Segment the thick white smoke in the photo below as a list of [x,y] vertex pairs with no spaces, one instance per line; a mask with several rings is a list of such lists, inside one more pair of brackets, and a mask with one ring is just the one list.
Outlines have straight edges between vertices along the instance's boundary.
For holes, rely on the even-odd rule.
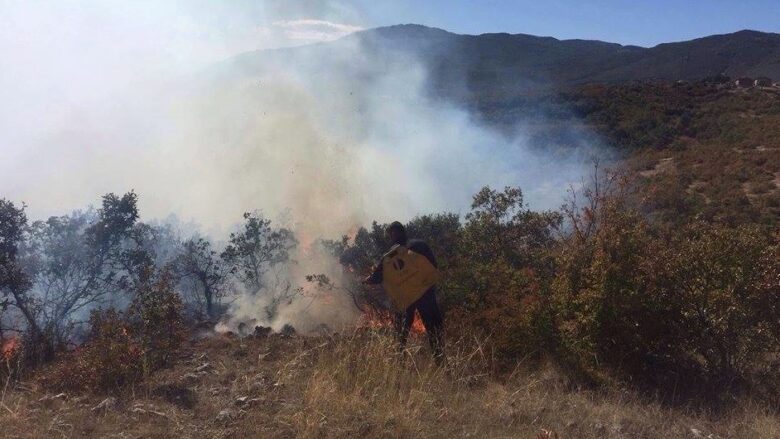
[[[318,237],[337,237],[371,220],[404,220],[418,214],[445,211],[466,212],[472,195],[482,186],[521,186],[533,208],[557,207],[569,184],[579,182],[587,167],[582,158],[555,157],[529,148],[521,134],[510,139],[475,122],[466,110],[429,98],[426,91],[427,72],[417,58],[397,53],[379,56],[366,50],[357,38],[346,38],[322,48],[261,52],[230,58],[243,51],[332,39],[358,29],[360,23],[344,24],[325,20],[346,8],[333,2],[307,2],[314,16],[299,6],[294,15],[262,2],[197,13],[176,2],[167,5],[90,2],[77,4],[4,2],[0,22],[1,89],[0,132],[4,158],[0,164],[0,196],[26,202],[33,217],[60,213],[96,200],[102,193],[137,190],[144,219],[163,218],[171,214],[202,224],[206,232],[221,238],[248,211],[257,209],[294,230],[305,252]],[[329,262],[299,252],[299,267],[288,271],[298,284],[307,269],[335,272]],[[261,304],[240,299],[235,310],[249,317]],[[299,302],[281,315],[304,312]],[[252,14],[264,25],[246,22]]]

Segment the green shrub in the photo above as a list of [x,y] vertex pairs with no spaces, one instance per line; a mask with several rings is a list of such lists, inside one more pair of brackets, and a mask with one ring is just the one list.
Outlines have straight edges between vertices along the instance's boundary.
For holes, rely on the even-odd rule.
[[659,384],[659,380],[673,379],[701,384],[746,383],[780,348],[777,324],[780,320],[780,296],[777,285],[779,260],[777,246],[761,228],[754,226],[733,226],[696,221],[683,226],[668,228],[652,224],[620,199],[605,196],[590,203],[595,209],[573,213],[573,232],[562,241],[557,256],[557,271],[552,286],[553,305],[558,335],[564,349],[592,368],[605,365],[633,379]]

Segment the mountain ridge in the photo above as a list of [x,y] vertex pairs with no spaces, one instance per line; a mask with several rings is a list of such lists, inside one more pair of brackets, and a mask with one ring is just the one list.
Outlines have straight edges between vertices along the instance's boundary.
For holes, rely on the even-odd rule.
[[[732,33],[711,35],[684,41],[662,43],[652,47],[645,47],[585,39],[558,39],[553,37],[524,34],[488,33],[477,35],[463,35],[418,25],[398,25],[362,31],[356,34],[357,38],[372,38],[376,35],[392,39],[412,36],[431,39],[434,34],[438,38],[448,37],[453,48],[445,56],[454,57],[464,53],[468,54],[469,72],[488,71],[499,68],[513,70],[523,76],[531,73],[522,66],[538,68],[537,76],[545,77],[558,84],[605,82],[623,82],[635,80],[660,79],[664,80],[697,79],[719,74],[733,76],[768,76],[774,79],[780,78],[780,34],[745,29]],[[484,65],[485,58],[473,54],[491,55],[488,59],[499,63]]]

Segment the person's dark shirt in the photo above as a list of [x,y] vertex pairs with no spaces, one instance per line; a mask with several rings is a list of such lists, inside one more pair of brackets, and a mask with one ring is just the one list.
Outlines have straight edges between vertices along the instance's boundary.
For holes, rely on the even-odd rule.
[[[424,241],[412,239],[407,242],[409,243],[401,243],[401,245],[405,245],[409,250],[424,256],[429,260],[434,267],[438,268],[437,262],[433,253],[429,246]],[[376,266],[372,274],[367,278],[366,283],[371,284],[379,284],[383,282],[383,264],[381,260]]]

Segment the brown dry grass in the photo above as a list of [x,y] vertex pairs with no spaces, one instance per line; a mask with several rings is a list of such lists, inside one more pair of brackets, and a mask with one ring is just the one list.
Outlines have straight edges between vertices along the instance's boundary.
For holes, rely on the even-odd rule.
[[275,336],[243,339],[218,336],[194,342],[187,347],[176,367],[158,372],[143,384],[130,387],[117,396],[117,406],[104,410],[92,410],[106,395],[66,395],[55,399],[32,380],[0,393],[0,425],[2,437],[201,438],[332,438],[351,437],[376,438],[394,437],[553,438],[780,438],[780,418],[748,403],[731,413],[715,416],[664,407],[624,390],[596,392],[579,389],[553,368],[518,368],[511,376],[493,374],[491,356],[476,340],[468,339],[448,345],[448,368],[436,368],[421,340],[416,340],[406,354],[399,354],[392,339],[386,335],[364,331],[344,336],[311,338]]

